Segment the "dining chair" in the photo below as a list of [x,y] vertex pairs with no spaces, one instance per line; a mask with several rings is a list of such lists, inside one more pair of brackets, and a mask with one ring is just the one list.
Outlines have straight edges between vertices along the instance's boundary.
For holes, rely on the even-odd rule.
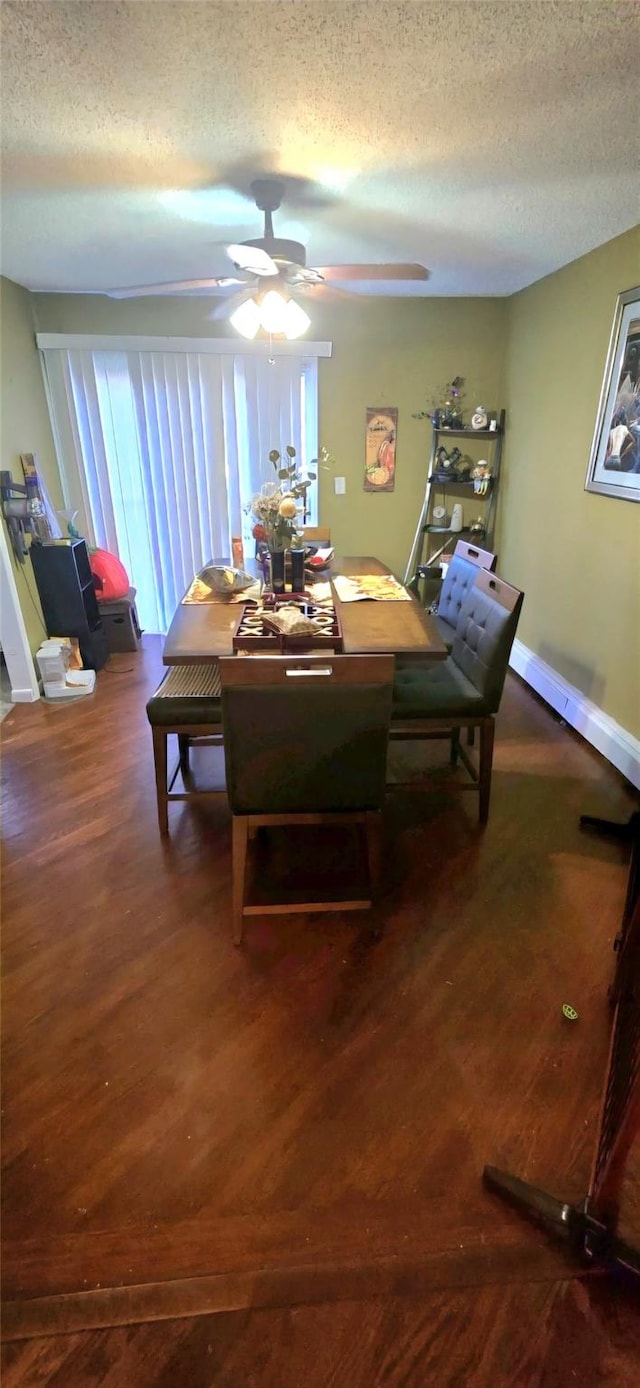
[[[152,732],[159,833],[165,837],[169,833],[168,802],[192,800],[225,793],[188,788],[189,750],[192,742],[222,744],[222,732],[219,664],[215,662],[204,665],[171,666],[145,707]],[[168,776],[168,739],[171,734],[178,737],[179,759],[172,773]],[[173,786],[180,770],[182,774],[184,791],[174,793]]]
[[304,526],[302,530],[303,538],[305,542],[327,545],[331,543],[331,534],[330,527],[326,526]]
[[[387,750],[392,701],[393,656],[348,656],[328,654],[298,657],[220,658],[222,718],[228,800],[232,811],[233,924],[235,944],[241,944],[245,917],[258,914],[364,909],[370,907],[378,869],[380,815],[385,792]],[[248,842],[262,826],[352,824],[364,831],[368,874],[364,892],[341,900],[302,900],[257,904],[246,900]]]
[[[455,768],[459,757],[472,778],[473,787],[479,791],[479,818],[482,825],[488,821],[492,769],[495,715],[499,709],[512,644],[516,631],[524,596],[522,592],[484,568],[479,570],[461,608],[451,653],[446,660],[422,668],[417,664],[398,670],[394,684],[394,703],[390,734],[391,740],[450,738],[451,762]],[[460,743],[460,728],[476,729],[480,730],[478,763]]]
[[475,582],[480,568],[493,573],[497,564],[497,555],[461,540],[457,542],[437,599],[436,625],[440,636],[450,652],[452,648],[459,616],[468,592]]

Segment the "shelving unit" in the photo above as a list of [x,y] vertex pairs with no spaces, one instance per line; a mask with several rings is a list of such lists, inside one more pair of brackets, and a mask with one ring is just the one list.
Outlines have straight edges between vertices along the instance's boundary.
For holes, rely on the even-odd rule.
[[70,636],[78,638],[83,663],[86,668],[100,670],[108,658],[109,648],[97,601],[86,541],[80,539],[67,544],[31,544],[30,554],[48,636]]
[[[457,541],[462,538],[492,550],[499,488],[501,457],[505,426],[505,411],[501,410],[495,429],[451,428],[433,427],[431,452],[424,500],[419,521],[405,571],[404,583],[419,596],[421,580],[439,580],[441,560],[452,552]],[[487,492],[481,495],[475,491],[473,481],[437,475],[437,456],[439,448],[450,440],[491,444],[486,456],[491,469],[491,477]],[[450,523],[452,507],[457,501],[464,505],[464,522],[462,530],[452,530],[450,524],[444,525],[433,523],[435,506],[443,505]],[[482,516],[484,527],[483,534],[471,531],[472,507],[475,516]]]

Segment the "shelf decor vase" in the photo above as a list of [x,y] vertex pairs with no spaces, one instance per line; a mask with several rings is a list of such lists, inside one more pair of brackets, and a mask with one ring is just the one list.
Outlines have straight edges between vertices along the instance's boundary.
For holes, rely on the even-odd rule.
[[300,548],[290,550],[291,570],[291,583],[293,593],[303,593],[305,586],[305,556],[304,549]]
[[281,594],[285,592],[285,549],[269,549],[270,573],[270,582],[271,590],[276,594]]

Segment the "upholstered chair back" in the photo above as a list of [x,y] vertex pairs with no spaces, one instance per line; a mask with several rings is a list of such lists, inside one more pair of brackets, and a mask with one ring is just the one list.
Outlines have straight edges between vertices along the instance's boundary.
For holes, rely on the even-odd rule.
[[379,809],[385,794],[387,746],[391,713],[394,664],[392,656],[344,656],[327,653],[326,657],[234,657],[221,660],[222,716],[228,799],[234,814],[334,812]]
[[463,541],[458,541],[441,588],[438,600],[438,617],[455,631],[460,611],[470,589],[474,584],[479,568],[485,568],[492,571],[496,568],[497,555],[471,545]]
[[451,658],[482,697],[484,713],[493,713],[498,709],[508,666],[509,657],[518,622],[524,594],[487,570],[476,568],[474,585],[470,587],[460,611],[451,654]]

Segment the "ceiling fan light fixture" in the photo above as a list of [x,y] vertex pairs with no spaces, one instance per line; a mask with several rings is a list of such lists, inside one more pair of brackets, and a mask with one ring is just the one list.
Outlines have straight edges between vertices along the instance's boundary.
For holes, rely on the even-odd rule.
[[273,289],[265,292],[260,292],[241,303],[230,316],[229,320],[234,329],[247,339],[253,340],[260,330],[272,336],[284,337],[288,340],[293,340],[301,336],[311,326],[311,320],[302,307],[287,295],[278,290]]
[[311,327],[311,320],[303,308],[291,298],[286,305],[285,324],[285,335],[289,341],[299,338]]
[[[259,327],[265,333],[271,336],[284,337],[288,340],[293,340],[301,336],[311,326],[311,320],[301,306],[280,289],[271,289],[259,292],[241,307],[252,306],[241,321],[243,326],[238,329],[244,333],[244,324],[252,330],[250,335],[255,336]],[[231,319],[233,326],[237,326],[235,313]]]
[[241,335],[250,340],[254,339],[261,325],[261,318],[260,309],[254,298],[249,298],[239,305],[230,317],[230,323]]
[[279,290],[271,289],[261,295],[259,311],[260,319],[260,325],[265,332],[275,335],[285,334],[288,303],[287,298]]

